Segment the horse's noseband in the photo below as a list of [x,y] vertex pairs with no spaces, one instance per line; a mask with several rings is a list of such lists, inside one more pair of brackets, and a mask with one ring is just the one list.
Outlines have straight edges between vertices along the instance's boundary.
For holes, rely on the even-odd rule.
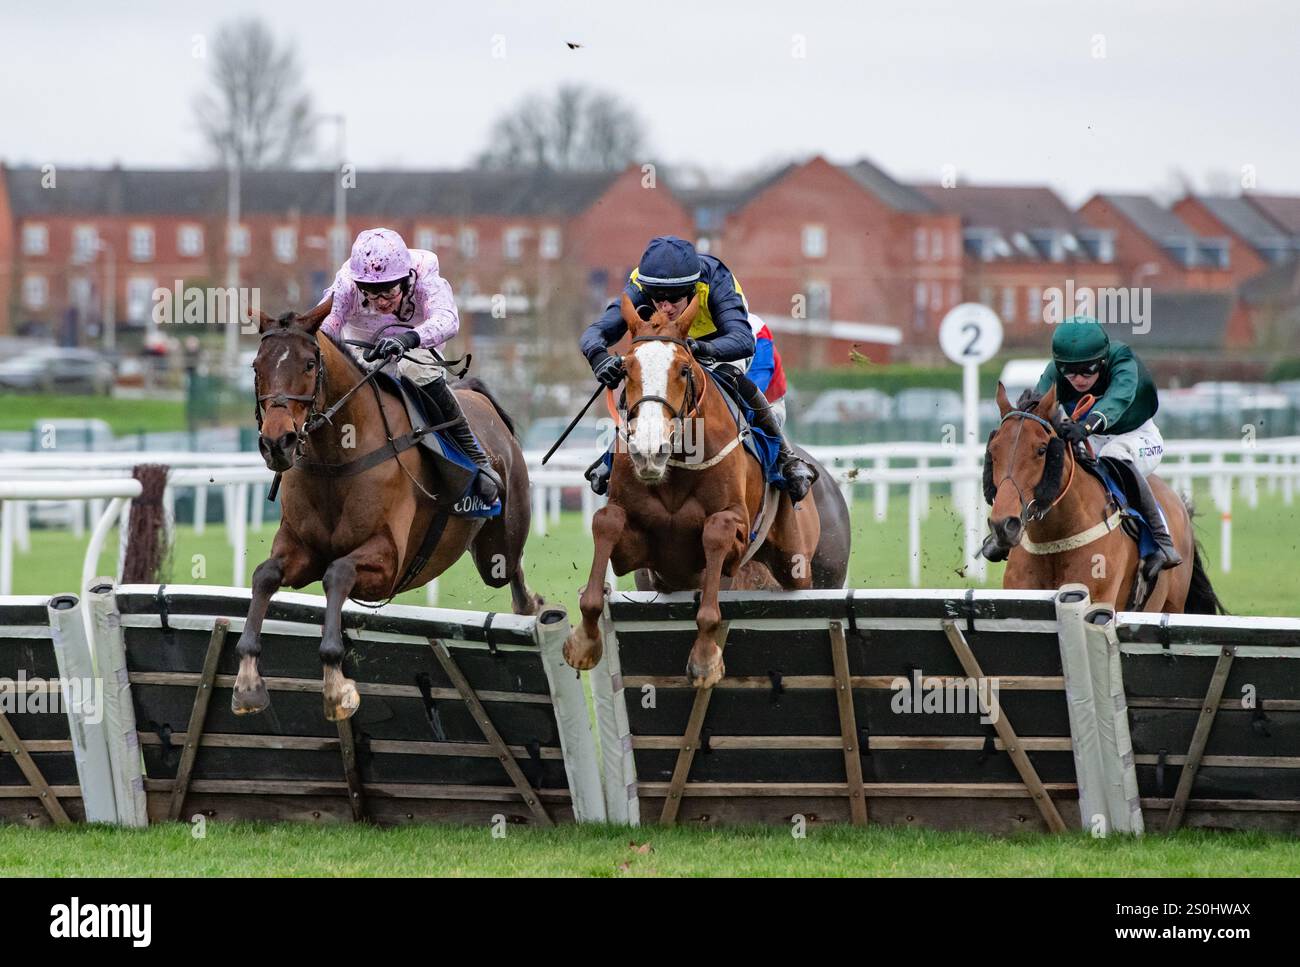
[[[1051,503],[1039,511],[1030,512],[1038,502],[1038,498],[1034,495],[1026,502],[1023,489],[1015,479],[1013,473],[1009,472],[994,484],[994,492],[1005,482],[1009,480],[1016,489],[1021,505],[1021,520],[1027,523],[1041,521],[1060,499],[1064,495],[1064,491]],[[999,426],[1011,419],[1016,419],[1020,421],[1015,439],[1009,464],[1014,467],[1014,457],[1020,441],[1020,435],[1025,420],[1030,420],[1044,427],[1050,436],[1059,440],[1059,435],[1052,423],[1032,412],[1021,410],[1011,410],[1002,417]],[[986,460],[990,459],[986,449]]]
[[[655,395],[642,395],[626,412],[625,421],[630,421],[639,407],[645,402],[659,402],[669,410],[673,419],[679,422],[694,413],[697,402],[697,390],[693,366],[688,366],[685,375],[687,390],[681,408],[674,407],[670,401],[663,397]],[[631,343],[646,342],[665,342],[684,348],[690,356],[689,346],[684,340],[669,336],[646,335],[633,338]],[[693,354],[690,359],[695,362]]]

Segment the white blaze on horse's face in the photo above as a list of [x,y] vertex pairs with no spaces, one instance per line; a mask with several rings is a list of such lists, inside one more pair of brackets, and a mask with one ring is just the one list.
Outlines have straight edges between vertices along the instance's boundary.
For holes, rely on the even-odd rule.
[[[672,449],[673,431],[671,414],[663,404],[655,400],[648,400],[638,406],[629,426],[629,452],[637,477],[644,482],[653,483],[662,480],[667,471],[667,465]],[[646,342],[637,346],[634,352],[640,371],[642,397],[653,396],[667,399],[670,368],[676,356],[675,346],[666,342]]]

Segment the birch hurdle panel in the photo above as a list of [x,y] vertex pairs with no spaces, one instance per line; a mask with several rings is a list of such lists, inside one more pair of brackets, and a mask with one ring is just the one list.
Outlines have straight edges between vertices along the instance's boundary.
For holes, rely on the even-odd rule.
[[[607,813],[614,822],[682,824],[827,822],[878,823],[1011,832],[1087,828],[1140,832],[1131,757],[1124,764],[1123,736],[1110,715],[1105,729],[1094,709],[1094,692],[1115,692],[1110,666],[1095,668],[1083,638],[1087,591],[1075,585],[1058,592],[865,590],[788,593],[723,592],[726,678],[707,694],[688,687],[683,670],[696,632],[694,594],[613,593],[604,614],[605,654],[591,676],[604,766]],[[998,715],[983,714],[968,685],[997,681],[993,699]]]
[[1089,619],[1119,642],[1143,812],[1151,830],[1185,827],[1255,829],[1300,833],[1300,620],[1289,618],[1129,614],[1113,615],[1103,608]]
[[121,785],[137,794],[125,822],[137,825],[171,819],[262,820],[487,823],[502,815],[507,822],[539,825],[604,819],[604,806],[582,685],[560,656],[569,624],[563,608],[549,608],[536,617],[392,605],[375,610],[348,603],[342,620],[349,645],[343,672],[357,681],[362,706],[346,723],[330,723],[323,716],[318,648],[325,604],[322,597],[282,592],[273,598],[263,630],[260,664],[272,701],[262,714],[234,716],[229,705],[238,662],[235,648],[250,604],[248,589],[163,585],[100,586],[95,589],[95,648],[101,667],[120,668],[129,690],[114,756]]

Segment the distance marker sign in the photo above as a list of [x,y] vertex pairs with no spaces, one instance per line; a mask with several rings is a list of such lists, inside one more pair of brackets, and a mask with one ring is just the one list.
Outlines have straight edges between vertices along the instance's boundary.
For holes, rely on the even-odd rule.
[[939,340],[941,348],[949,359],[960,365],[978,365],[995,356],[1001,347],[1003,335],[1002,321],[993,310],[979,303],[963,303],[953,308],[945,316],[939,329]]

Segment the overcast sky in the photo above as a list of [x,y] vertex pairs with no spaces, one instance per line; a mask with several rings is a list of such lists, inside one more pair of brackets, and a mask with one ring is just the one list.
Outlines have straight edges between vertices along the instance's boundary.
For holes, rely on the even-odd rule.
[[1178,168],[1200,188],[1236,189],[1243,165],[1253,165],[1261,192],[1300,192],[1300,145],[1293,62],[1300,45],[1300,6],[1295,0],[1051,2],[891,2],[576,0],[336,3],[329,0],[104,3],[96,0],[0,5],[0,157],[8,162],[195,167],[207,159],[191,114],[193,97],[207,84],[208,61],[192,56],[195,34],[211,38],[222,20],[248,13],[263,17],[279,38],[295,42],[318,110],[348,117],[348,156],[359,168],[464,166],[482,148],[493,116],[525,95],[574,81],[608,89],[632,104],[645,120],[652,158],[698,164],[718,173],[752,170],[762,163],[820,153],[839,163],[866,156],[903,180],[939,181],[946,165],[954,166],[960,182],[1050,184],[1076,204],[1095,190],[1167,190]]

